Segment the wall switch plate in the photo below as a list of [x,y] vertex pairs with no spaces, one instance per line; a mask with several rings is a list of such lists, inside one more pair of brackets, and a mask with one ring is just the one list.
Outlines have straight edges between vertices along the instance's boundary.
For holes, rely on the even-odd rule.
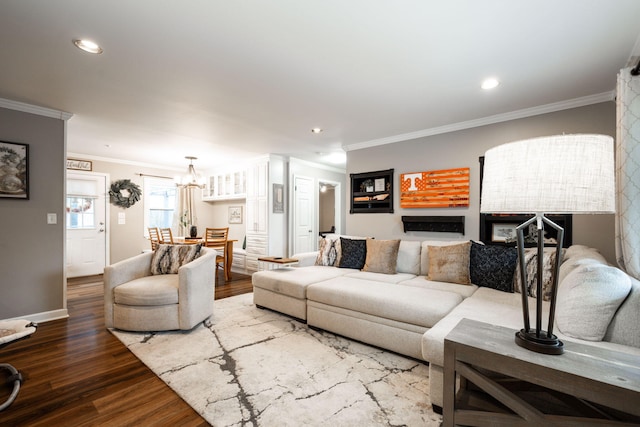
[[55,213],[47,213],[47,224],[57,224],[57,214]]
[[126,222],[126,217],[124,212],[119,212],[118,215],[118,224],[121,225],[125,224]]

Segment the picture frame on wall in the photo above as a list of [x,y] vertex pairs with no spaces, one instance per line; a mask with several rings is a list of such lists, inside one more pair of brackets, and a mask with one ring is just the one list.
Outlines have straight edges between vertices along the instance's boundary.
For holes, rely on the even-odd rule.
[[517,223],[492,223],[492,229],[491,242],[506,242],[515,241],[516,237],[516,229],[518,225]]
[[228,218],[228,223],[231,224],[242,224],[243,221],[242,206],[230,206],[228,210],[229,215]]
[[70,170],[88,171],[92,171],[92,161],[83,160],[75,159],[67,159],[66,168]]
[[29,148],[28,144],[0,141],[0,198],[21,199],[29,199]]
[[284,185],[275,183],[273,185],[273,213],[284,213]]

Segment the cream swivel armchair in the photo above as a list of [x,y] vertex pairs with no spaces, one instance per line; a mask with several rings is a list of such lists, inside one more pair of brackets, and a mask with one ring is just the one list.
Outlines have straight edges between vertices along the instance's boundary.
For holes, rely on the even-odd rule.
[[161,245],[154,252],[141,254],[106,267],[104,273],[105,327],[134,331],[189,330],[213,314],[216,251],[203,247],[199,248],[200,254],[189,262],[189,251],[197,251],[196,245]]

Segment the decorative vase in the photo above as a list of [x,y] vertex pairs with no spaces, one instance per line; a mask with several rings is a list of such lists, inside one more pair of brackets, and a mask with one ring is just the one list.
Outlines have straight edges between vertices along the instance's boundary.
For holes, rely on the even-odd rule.
[[194,225],[190,227],[190,237],[192,238],[196,238],[197,236],[197,227]]

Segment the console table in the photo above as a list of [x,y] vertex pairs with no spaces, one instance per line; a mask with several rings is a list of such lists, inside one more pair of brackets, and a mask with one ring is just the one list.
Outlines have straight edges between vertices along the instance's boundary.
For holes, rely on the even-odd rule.
[[[566,341],[564,355],[545,355],[527,350],[516,345],[514,341],[515,330],[466,319],[464,319],[445,337],[443,414],[445,426],[460,425],[482,426],[487,425],[571,425],[638,425],[640,421],[640,365],[638,356]],[[456,391],[456,379],[460,380]]]

